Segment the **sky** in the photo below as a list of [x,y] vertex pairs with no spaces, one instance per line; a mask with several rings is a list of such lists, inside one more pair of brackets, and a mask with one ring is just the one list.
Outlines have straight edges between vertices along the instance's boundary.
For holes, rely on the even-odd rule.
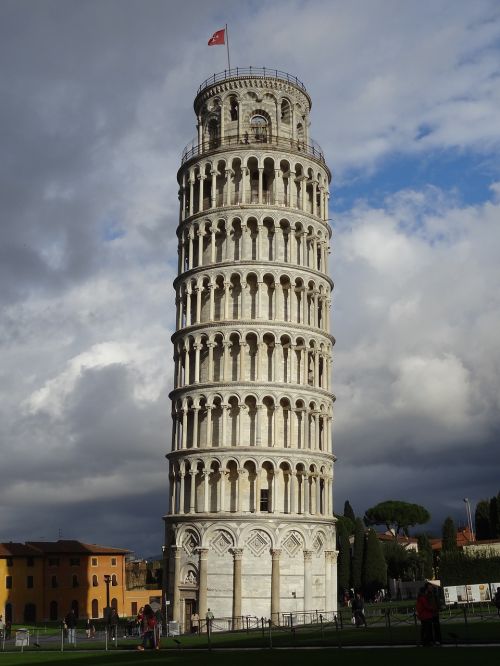
[[437,534],[446,515],[465,524],[464,496],[474,503],[500,491],[500,6],[497,1],[425,0],[283,0],[279,2],[208,0],[204,2],[153,0],[1,0],[0,15],[0,541],[68,538],[129,548],[144,556],[160,553],[168,492],[168,467],[164,456],[170,448],[170,392],[172,385],[173,279],[177,271],[177,171],[182,150],[196,134],[192,101],[203,79],[227,67],[225,47],[206,47],[212,32],[229,24],[232,66],[265,66],[288,71],[304,82],[312,98],[311,135],[322,146],[332,173],[330,213],[333,235],[330,271],[335,283],[332,329],[336,339],[333,382],[336,396],[333,450],[336,456],[335,510],[341,513],[347,498],[358,515],[379,501],[399,499],[424,505],[433,515],[427,529]]

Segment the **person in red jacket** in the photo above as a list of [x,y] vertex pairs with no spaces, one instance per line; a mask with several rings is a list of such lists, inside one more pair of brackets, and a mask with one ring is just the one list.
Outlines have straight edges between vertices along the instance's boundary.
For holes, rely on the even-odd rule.
[[150,605],[146,604],[144,608],[142,620],[142,628],[143,640],[142,645],[137,646],[137,650],[143,651],[147,648],[149,643],[152,649],[159,649],[159,644],[156,643],[155,637],[156,617]]
[[429,596],[427,592],[427,585],[421,588],[416,603],[416,614],[421,624],[421,641],[424,646],[430,646],[432,643],[433,633],[432,629],[433,615],[433,608],[430,602]]

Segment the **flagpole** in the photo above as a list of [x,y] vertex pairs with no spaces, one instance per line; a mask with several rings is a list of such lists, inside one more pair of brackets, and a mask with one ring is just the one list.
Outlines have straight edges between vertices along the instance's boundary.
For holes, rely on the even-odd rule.
[[229,72],[231,68],[230,65],[229,45],[229,40],[228,27],[226,23],[225,26],[226,38],[227,54],[228,62],[228,66]]

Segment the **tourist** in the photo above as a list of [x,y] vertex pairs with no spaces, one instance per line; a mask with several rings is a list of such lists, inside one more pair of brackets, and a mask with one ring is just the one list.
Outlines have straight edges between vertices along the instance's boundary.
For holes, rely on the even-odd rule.
[[493,601],[495,606],[496,606],[499,617],[500,615],[500,587],[497,587],[497,590],[494,596]]
[[353,616],[355,626],[358,628],[361,626],[367,627],[366,619],[364,612],[364,603],[360,593],[356,593],[354,598],[352,602],[352,618]]
[[76,647],[76,623],[77,625],[74,609],[71,609],[68,613],[65,618],[65,624],[67,629],[68,643]]
[[156,618],[154,612],[149,604],[146,604],[143,609],[142,622],[142,632],[143,640],[142,645],[137,646],[137,650],[143,651],[150,645],[151,649],[159,649],[159,643],[156,642],[155,638]]

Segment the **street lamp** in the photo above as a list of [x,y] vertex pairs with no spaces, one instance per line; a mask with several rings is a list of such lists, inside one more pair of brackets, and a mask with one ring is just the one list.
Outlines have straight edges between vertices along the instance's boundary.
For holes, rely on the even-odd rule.
[[464,498],[463,500],[466,506],[466,510],[467,520],[468,526],[472,541],[475,541],[475,537],[473,529],[472,518],[470,503],[470,502],[468,498]]
[[109,590],[111,579],[111,575],[105,574],[103,577],[106,587],[106,607],[104,610],[104,618],[109,625],[110,619],[110,590]]

